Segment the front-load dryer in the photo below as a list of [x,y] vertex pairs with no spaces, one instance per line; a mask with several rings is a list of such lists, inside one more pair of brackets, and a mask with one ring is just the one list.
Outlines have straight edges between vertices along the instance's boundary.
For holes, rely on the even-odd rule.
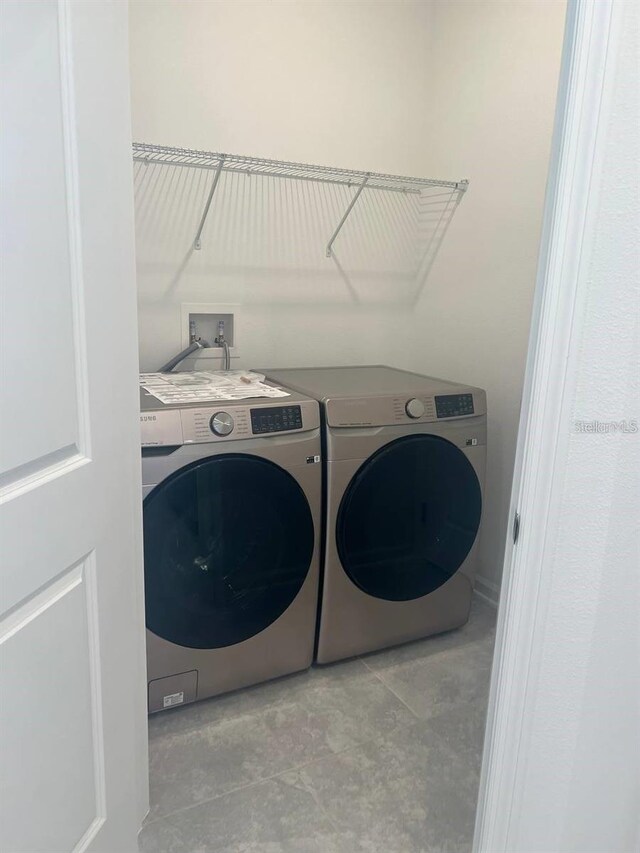
[[149,712],[154,712],[304,669],[312,663],[317,609],[321,507],[320,427],[318,402],[296,393],[284,398],[168,406],[141,390],[144,550]]
[[486,393],[481,389],[381,366],[333,368],[263,370],[271,381],[280,382],[320,400],[324,424],[326,493],[325,555],[317,652],[317,659],[321,664],[458,627],[467,621],[472,597],[486,462]]

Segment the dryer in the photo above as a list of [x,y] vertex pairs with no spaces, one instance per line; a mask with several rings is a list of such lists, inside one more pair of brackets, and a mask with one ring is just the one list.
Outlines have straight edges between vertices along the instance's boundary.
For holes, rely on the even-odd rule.
[[159,711],[303,669],[312,663],[317,609],[321,507],[320,425],[318,402],[297,393],[285,398],[167,406],[141,389],[143,516],[149,712]]
[[263,370],[270,380],[298,389],[320,401],[324,427],[326,492],[324,566],[317,648],[317,662],[325,663],[452,629],[467,622],[473,589],[486,464],[486,395],[482,389],[382,366],[328,368]]

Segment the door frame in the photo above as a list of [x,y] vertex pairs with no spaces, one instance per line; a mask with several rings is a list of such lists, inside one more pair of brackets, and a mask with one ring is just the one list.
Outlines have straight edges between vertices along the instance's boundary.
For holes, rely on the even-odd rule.
[[[559,481],[563,472],[556,468],[556,459],[563,458],[576,366],[573,350],[582,326],[580,303],[584,297],[580,266],[591,247],[584,234],[590,215],[592,178],[599,166],[598,131],[603,125],[603,92],[609,52],[615,52],[613,20],[621,4],[613,0],[568,0],[567,14],[535,293],[513,481],[481,778],[473,849],[474,853],[508,853],[514,819],[519,811],[519,778],[530,748],[531,708],[535,700],[541,641],[545,631],[554,571],[543,563],[549,524],[560,497]],[[518,523],[517,546],[512,540]]]

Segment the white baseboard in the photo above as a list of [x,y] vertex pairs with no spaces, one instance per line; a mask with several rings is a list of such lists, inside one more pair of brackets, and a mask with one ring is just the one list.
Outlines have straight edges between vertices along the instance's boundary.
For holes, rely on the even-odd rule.
[[494,582],[480,576],[476,576],[474,591],[476,595],[496,609],[499,601],[500,588],[499,585]]

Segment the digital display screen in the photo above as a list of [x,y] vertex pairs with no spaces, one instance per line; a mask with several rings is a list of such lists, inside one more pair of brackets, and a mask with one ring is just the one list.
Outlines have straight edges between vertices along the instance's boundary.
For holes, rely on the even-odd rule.
[[281,407],[250,409],[250,413],[252,430],[253,434],[262,434],[283,431],[288,431],[302,428],[301,406],[283,406]]
[[466,394],[448,395],[435,396],[436,412],[436,417],[441,418],[456,417],[474,414],[473,396],[470,392]]

